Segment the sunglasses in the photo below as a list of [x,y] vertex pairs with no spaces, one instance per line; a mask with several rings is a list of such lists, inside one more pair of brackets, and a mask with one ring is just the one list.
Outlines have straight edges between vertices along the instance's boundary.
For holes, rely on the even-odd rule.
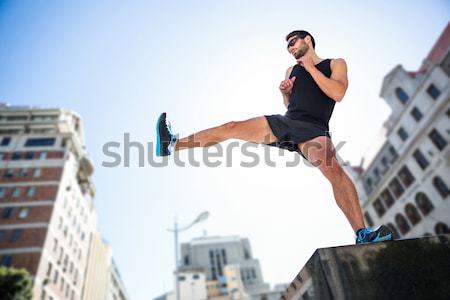
[[300,37],[298,36],[295,37],[288,42],[287,47],[287,48],[291,47],[297,42]]

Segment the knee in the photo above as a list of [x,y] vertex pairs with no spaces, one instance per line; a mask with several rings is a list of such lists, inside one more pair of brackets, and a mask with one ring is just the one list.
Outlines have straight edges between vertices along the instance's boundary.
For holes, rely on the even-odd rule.
[[330,182],[332,182],[336,180],[340,180],[344,175],[344,171],[340,165],[336,161],[329,165],[325,163],[318,167],[321,171]]
[[237,122],[233,121],[231,121],[226,123],[221,126],[223,130],[230,131],[235,129],[237,125]]

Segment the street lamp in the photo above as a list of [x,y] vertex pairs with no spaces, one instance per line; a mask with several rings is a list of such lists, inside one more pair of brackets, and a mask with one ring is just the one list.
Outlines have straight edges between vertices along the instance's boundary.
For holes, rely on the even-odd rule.
[[177,221],[175,218],[174,227],[166,230],[170,231],[174,233],[175,256],[175,280],[176,290],[175,292],[176,296],[176,300],[180,300],[179,289],[178,270],[179,266],[178,237],[178,233],[182,231],[184,231],[190,228],[194,225],[205,220],[209,217],[210,213],[206,211],[198,215],[196,219],[191,223],[188,225],[184,227],[179,228],[178,225]]

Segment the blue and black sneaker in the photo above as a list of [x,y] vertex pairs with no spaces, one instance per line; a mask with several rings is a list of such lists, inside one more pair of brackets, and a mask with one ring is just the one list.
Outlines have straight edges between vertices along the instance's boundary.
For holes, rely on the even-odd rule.
[[377,230],[373,231],[372,229],[368,228],[363,228],[359,229],[356,233],[357,238],[356,239],[356,244],[373,243],[375,242],[388,241],[393,239],[393,233],[391,229],[390,230],[387,226],[381,225]]
[[171,123],[166,121],[166,114],[165,112],[160,115],[158,119],[156,127],[157,135],[156,154],[158,157],[163,156],[167,156],[172,154],[172,149],[175,145],[177,141],[177,137],[173,134],[171,130]]

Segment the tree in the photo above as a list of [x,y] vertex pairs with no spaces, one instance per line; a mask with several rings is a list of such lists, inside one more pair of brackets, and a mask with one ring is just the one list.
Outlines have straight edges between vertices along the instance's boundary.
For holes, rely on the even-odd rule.
[[8,268],[4,266],[0,266],[0,290],[1,300],[30,300],[32,297],[32,279],[28,271],[24,269]]

